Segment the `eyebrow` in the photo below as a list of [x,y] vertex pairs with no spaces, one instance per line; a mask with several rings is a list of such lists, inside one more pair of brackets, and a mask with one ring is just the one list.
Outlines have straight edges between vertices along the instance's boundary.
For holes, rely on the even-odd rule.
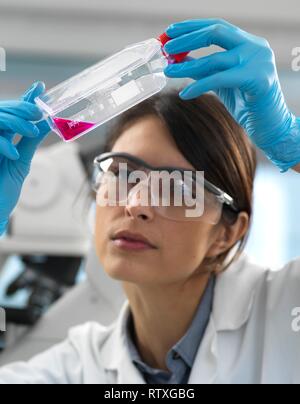
[[111,152],[115,154],[116,154],[117,157],[126,157],[131,158],[137,161],[143,165],[147,168],[155,170],[161,170],[159,171],[167,170],[167,171],[172,170],[176,170],[185,171],[194,172],[198,171],[194,168],[191,168],[175,166],[171,165],[161,166],[154,166],[148,163],[144,160],[137,156],[133,155],[129,153],[121,152]]

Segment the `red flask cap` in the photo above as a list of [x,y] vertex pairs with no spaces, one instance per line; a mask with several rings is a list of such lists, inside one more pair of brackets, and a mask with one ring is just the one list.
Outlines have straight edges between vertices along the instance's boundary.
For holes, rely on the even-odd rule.
[[[189,53],[189,52],[182,53],[174,55],[170,55],[166,54],[164,50],[163,50],[170,63],[181,63],[186,57]],[[165,33],[161,34],[158,39],[162,44],[163,46],[172,39]]]

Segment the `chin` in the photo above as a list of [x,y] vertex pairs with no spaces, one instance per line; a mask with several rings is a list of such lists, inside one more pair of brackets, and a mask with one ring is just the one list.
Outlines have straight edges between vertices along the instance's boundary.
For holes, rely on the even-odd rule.
[[149,269],[141,266],[138,262],[134,264],[132,257],[124,258],[119,259],[111,258],[107,260],[107,265],[104,265],[104,269],[107,275],[114,280],[135,283],[141,283],[145,282],[146,278],[146,274],[149,273]]
[[138,276],[131,271],[127,271],[123,269],[121,270],[117,269],[113,269],[105,270],[106,274],[112,279],[116,281],[123,282],[133,283],[136,284],[140,283],[144,283],[146,281],[143,279],[141,279],[141,276]]

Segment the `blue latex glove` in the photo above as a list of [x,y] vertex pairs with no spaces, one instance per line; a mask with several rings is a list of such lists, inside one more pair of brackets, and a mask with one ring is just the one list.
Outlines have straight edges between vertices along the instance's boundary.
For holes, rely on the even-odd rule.
[[[24,181],[29,173],[32,159],[36,150],[42,141],[51,129],[46,121],[42,121],[35,125],[30,121],[38,121],[42,119],[42,113],[34,103],[34,99],[44,91],[45,87],[43,83],[37,82],[25,93],[20,101],[0,101],[0,236],[5,230],[10,216],[18,201]],[[17,132],[22,137],[18,144],[14,145],[13,141]]]
[[274,54],[268,42],[264,39],[250,34],[223,20],[209,19],[187,21],[171,25],[167,30],[167,35],[173,39],[165,45],[165,49],[170,55],[215,45],[217,45],[226,50],[198,59],[189,58],[181,64],[170,65],[165,71],[166,76],[173,78],[190,78],[196,81],[183,90],[180,94],[181,98],[187,100],[195,98],[209,91],[213,91],[218,95],[234,118],[246,131],[255,145],[262,149],[266,156],[284,172],[300,163],[300,118],[296,118],[288,109],[279,82]]

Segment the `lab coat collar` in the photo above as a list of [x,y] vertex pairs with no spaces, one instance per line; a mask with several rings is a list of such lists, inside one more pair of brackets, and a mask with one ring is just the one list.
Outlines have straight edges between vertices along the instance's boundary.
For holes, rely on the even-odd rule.
[[115,384],[145,384],[145,381],[132,361],[126,338],[126,329],[130,313],[129,301],[126,301],[123,306],[116,322],[108,329],[109,335],[104,347],[102,348],[100,362],[102,366],[104,366],[105,370],[109,372],[116,372]]
[[[250,315],[254,300],[256,286],[263,273],[262,268],[250,262],[249,258],[246,254],[242,254],[240,258],[228,268],[225,272],[218,276],[216,283],[213,310],[212,315],[202,342],[197,353],[194,367],[192,371],[189,383],[199,383],[199,379],[205,382],[212,382],[216,374],[217,362],[217,336],[219,331],[231,331],[239,329],[247,322]],[[126,340],[126,328],[130,311],[129,301],[126,301],[122,308],[117,322],[112,325],[105,345],[101,351],[101,363],[107,371],[117,371],[117,383],[126,384],[145,384],[144,380],[132,362]]]

